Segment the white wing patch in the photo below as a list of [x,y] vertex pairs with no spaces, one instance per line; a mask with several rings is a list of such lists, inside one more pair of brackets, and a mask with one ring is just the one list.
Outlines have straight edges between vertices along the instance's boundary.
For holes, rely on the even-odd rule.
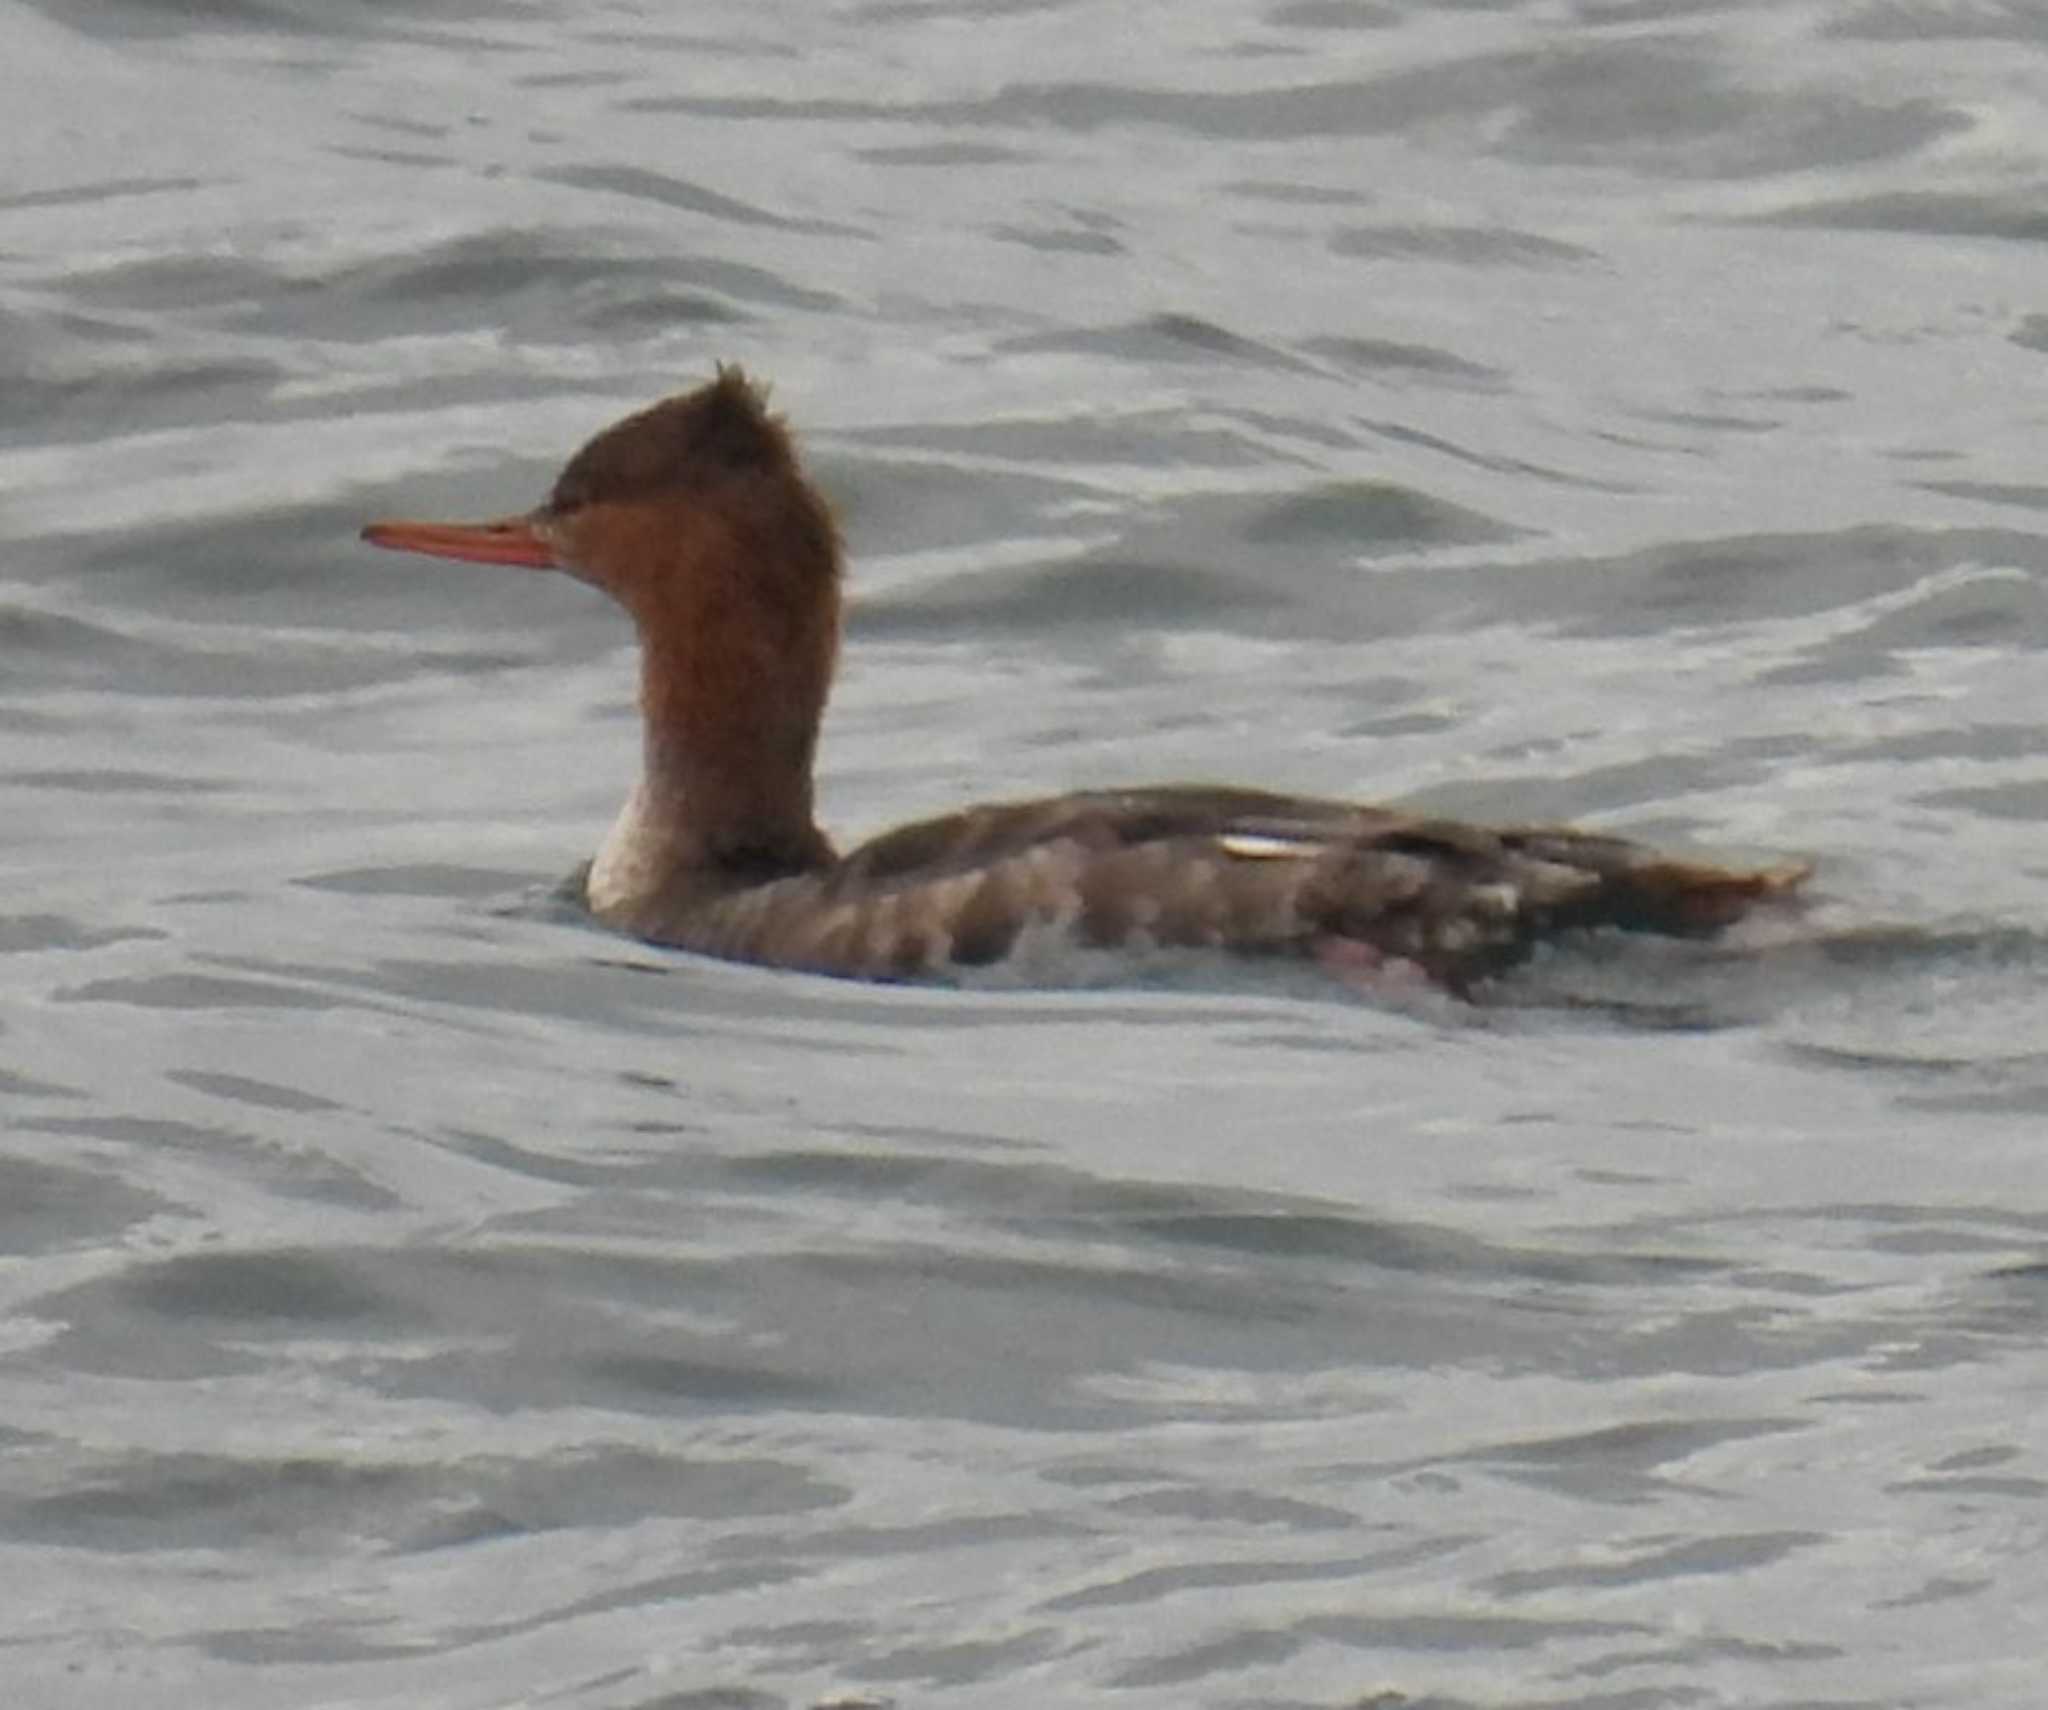
[[1329,848],[1325,840],[1247,833],[1225,833],[1215,839],[1219,851],[1236,858],[1250,860],[1285,859],[1316,859]]

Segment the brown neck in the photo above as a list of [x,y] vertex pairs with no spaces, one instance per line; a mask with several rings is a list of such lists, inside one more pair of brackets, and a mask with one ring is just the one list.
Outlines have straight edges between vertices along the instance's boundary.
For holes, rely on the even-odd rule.
[[812,768],[824,687],[773,681],[741,650],[719,650],[712,637],[692,636],[679,648],[671,635],[655,638],[642,633],[643,776],[639,792],[644,823],[660,833],[674,865],[745,873],[806,870],[831,859],[829,846],[814,822]]
[[592,900],[598,907],[719,890],[828,865],[833,852],[813,820],[812,763],[836,652],[839,622],[839,545],[821,500],[792,476],[729,482],[717,506],[687,506],[664,513],[592,506],[579,521],[606,549],[584,573],[612,592],[633,618],[640,640],[644,775],[592,870]]

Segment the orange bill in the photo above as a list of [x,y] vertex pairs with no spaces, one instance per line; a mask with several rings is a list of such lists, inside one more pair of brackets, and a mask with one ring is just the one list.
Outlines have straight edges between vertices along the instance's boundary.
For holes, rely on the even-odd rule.
[[536,530],[531,516],[516,516],[489,522],[464,524],[397,519],[376,521],[362,528],[361,539],[384,548],[458,560],[542,568],[557,567],[558,561],[552,545]]

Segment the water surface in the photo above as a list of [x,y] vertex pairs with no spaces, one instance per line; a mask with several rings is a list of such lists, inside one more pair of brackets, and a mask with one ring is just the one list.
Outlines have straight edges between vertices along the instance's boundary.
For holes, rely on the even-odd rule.
[[[0,199],[0,719],[8,896],[0,915],[0,1567],[10,1704],[766,1710],[821,1705],[1342,1707],[2036,1706],[2043,1595],[2048,902],[2041,181],[2034,8],[1942,3],[605,5],[1,4],[14,144]],[[728,359],[770,380],[843,516],[855,562],[846,664],[823,748],[823,812],[849,838],[972,796],[1187,777],[1407,800],[1478,817],[1564,817],[1708,848],[1820,859],[1813,914],[1723,948],[1586,942],[1538,961],[1479,1012],[1191,971],[1068,991],[871,989],[711,964],[606,935],[553,896],[615,808],[635,757],[628,635],[597,595],[565,581],[372,554],[353,534],[375,513],[494,514],[530,503],[581,438]]]

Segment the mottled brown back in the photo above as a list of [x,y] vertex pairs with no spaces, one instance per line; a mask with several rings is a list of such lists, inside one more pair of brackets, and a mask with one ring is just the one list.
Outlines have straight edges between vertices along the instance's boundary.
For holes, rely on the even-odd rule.
[[854,850],[832,868],[707,903],[701,896],[633,929],[720,955],[866,978],[916,978],[1003,960],[1031,933],[1054,932],[1086,948],[1205,947],[1245,954],[1313,957],[1346,945],[1410,964],[1459,994],[1519,961],[1546,935],[1601,926],[1693,937],[1718,930],[1760,902],[1792,891],[1806,874],[1798,864],[1748,871],[1675,860],[1624,840],[1554,828],[1487,829],[1380,808],[1243,790],[1180,786],[1000,804],[905,827]]

